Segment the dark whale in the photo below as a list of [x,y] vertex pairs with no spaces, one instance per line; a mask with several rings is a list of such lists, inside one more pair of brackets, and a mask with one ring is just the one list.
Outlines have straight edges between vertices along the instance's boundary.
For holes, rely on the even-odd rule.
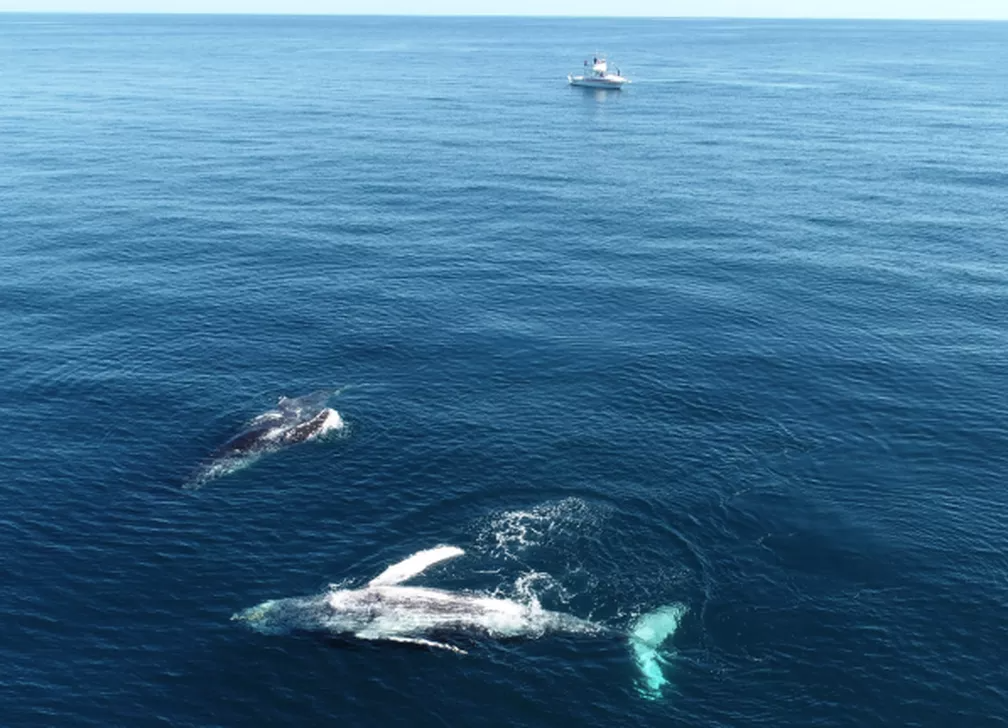
[[259,423],[240,433],[222,446],[214,454],[214,458],[239,457],[306,441],[315,437],[330,425],[334,425],[339,416],[334,410],[326,408],[304,421],[291,421],[278,418]]
[[244,429],[218,448],[187,483],[185,487],[196,488],[209,480],[229,473],[244,467],[263,454],[275,451],[291,445],[315,439],[329,432],[342,429],[344,424],[338,412],[326,406],[331,393],[321,392],[298,398],[281,397],[275,409],[266,412],[252,419]]

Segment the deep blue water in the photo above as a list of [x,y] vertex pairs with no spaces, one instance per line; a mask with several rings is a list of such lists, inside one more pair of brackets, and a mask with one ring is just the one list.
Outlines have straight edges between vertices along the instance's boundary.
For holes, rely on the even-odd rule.
[[[21,16],[0,17],[0,725],[112,726],[391,725],[991,726],[1008,724],[1008,492],[1008,25],[792,22]],[[690,609],[667,649],[669,685],[658,700],[644,699],[627,645],[618,638],[555,635],[521,641],[470,640],[468,656],[392,645],[257,635],[229,621],[232,613],[268,598],[317,594],[331,581],[358,585],[409,553],[445,542],[468,552],[417,583],[537,597],[544,606],[625,630],[640,613],[677,601]],[[279,398],[330,387],[347,426],[342,435],[289,448],[194,490],[182,487],[206,456]],[[597,48],[607,51],[634,85],[608,95],[567,88],[564,77]]]

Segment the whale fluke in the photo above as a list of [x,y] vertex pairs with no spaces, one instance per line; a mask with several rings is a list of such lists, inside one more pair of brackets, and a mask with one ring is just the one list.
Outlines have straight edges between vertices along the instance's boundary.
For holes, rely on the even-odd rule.
[[406,559],[387,568],[381,574],[370,581],[368,587],[393,585],[398,584],[418,575],[436,563],[463,555],[464,551],[458,547],[448,546],[441,546],[416,553]]
[[660,664],[667,660],[658,652],[664,642],[675,633],[686,610],[684,605],[676,604],[663,607],[643,615],[636,621],[629,635],[630,646],[647,689],[646,693],[647,697],[657,697],[667,682]]

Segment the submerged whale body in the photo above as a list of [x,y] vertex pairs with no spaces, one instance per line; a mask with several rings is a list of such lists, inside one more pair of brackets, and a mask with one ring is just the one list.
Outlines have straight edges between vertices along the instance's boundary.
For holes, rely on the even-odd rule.
[[276,408],[256,417],[238,434],[219,447],[188,483],[188,487],[197,487],[209,480],[239,469],[263,454],[281,449],[290,445],[315,439],[329,432],[342,429],[344,424],[338,412],[326,406],[331,392],[317,392],[297,398],[280,397]]
[[[598,623],[542,608],[536,600],[524,602],[483,594],[402,585],[432,565],[462,555],[462,550],[450,545],[419,552],[387,569],[360,589],[331,588],[323,595],[270,600],[235,614],[232,618],[264,634],[288,634],[294,632],[311,632],[334,636],[351,636],[359,639],[420,645],[465,654],[464,650],[444,640],[454,636],[480,636],[498,639],[511,638],[535,638],[551,633],[600,635],[615,633],[612,629]],[[686,609],[679,604],[667,606],[642,616],[626,636],[643,680],[646,697],[657,697],[666,681],[660,665],[666,661],[661,652],[662,645],[675,631]]]

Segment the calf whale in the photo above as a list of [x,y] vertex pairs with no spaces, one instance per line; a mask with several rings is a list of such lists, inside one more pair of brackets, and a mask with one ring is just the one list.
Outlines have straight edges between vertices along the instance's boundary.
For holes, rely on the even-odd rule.
[[214,451],[210,458],[200,467],[187,485],[195,488],[211,479],[238,469],[265,453],[272,452],[293,444],[304,442],[317,438],[328,432],[342,429],[344,424],[338,412],[326,406],[332,392],[324,391],[296,398],[279,397],[276,408],[259,415],[249,422],[243,430]]
[[619,632],[602,624],[563,613],[543,609],[535,599],[524,602],[481,593],[450,591],[402,584],[437,563],[463,555],[463,550],[452,546],[440,546],[416,554],[388,568],[363,587],[355,589],[332,587],[322,595],[269,600],[235,614],[231,617],[264,634],[307,632],[349,636],[364,640],[412,644],[466,654],[465,650],[447,641],[453,636],[481,636],[491,638],[537,638],[548,633],[599,635],[618,634],[627,640],[643,680],[644,695],[656,698],[667,681],[660,666],[666,659],[661,653],[662,646],[675,632],[686,610],[682,604],[668,605],[640,617],[628,633]]

